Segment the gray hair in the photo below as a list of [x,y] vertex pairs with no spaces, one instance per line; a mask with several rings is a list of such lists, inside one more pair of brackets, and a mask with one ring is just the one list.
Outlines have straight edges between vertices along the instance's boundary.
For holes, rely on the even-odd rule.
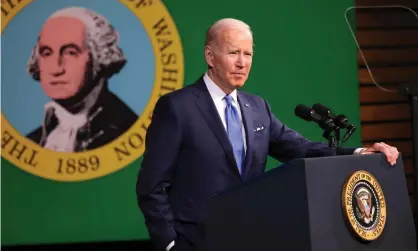
[[252,31],[249,25],[242,21],[237,19],[231,18],[223,18],[214,23],[207,31],[205,45],[207,45],[211,44],[215,41],[217,40],[218,35],[220,31],[226,28],[233,28],[243,30],[248,30],[251,36],[253,36],[253,35]]
[[[112,25],[108,21],[107,19],[95,12],[86,8],[78,7],[72,7],[59,10],[50,15],[47,20],[57,17],[69,17],[76,18],[83,22],[86,27],[86,36],[85,41],[87,46],[90,50],[92,63],[93,78],[95,78],[105,72],[107,78],[110,78],[113,74],[117,73],[122,69],[126,62],[126,59],[121,48],[118,47],[119,39],[119,35]],[[39,54],[39,37],[27,63],[27,72],[36,80],[40,80],[38,60]]]

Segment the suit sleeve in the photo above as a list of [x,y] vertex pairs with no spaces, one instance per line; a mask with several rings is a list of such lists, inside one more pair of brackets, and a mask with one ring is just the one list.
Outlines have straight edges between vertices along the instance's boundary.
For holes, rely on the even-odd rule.
[[138,174],[136,190],[138,203],[139,207],[144,215],[145,221],[150,237],[155,243],[159,250],[164,250],[177,237],[173,225],[174,217],[169,203],[168,196],[172,180],[176,159],[181,143],[181,132],[178,118],[170,101],[166,95],[160,98],[155,107],[151,123],[147,131],[145,143],[145,151],[141,167]]
[[[267,102],[265,102],[270,118],[270,132],[269,155],[282,162],[287,162],[293,159],[300,158],[332,156],[332,150],[327,143],[315,142],[309,140],[296,131],[290,128],[280,121],[277,118],[271,111],[270,107]],[[354,153],[355,149],[353,148],[338,148],[336,152],[339,155],[349,155]]]

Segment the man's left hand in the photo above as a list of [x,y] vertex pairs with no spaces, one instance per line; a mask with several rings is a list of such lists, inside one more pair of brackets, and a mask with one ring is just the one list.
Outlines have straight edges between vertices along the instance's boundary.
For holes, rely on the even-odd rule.
[[391,146],[383,142],[379,142],[381,143],[374,143],[371,147],[365,148],[361,151],[360,150],[360,154],[371,154],[376,152],[380,152],[384,153],[386,157],[388,162],[392,165],[396,165],[396,161],[399,155],[399,153],[396,147]]

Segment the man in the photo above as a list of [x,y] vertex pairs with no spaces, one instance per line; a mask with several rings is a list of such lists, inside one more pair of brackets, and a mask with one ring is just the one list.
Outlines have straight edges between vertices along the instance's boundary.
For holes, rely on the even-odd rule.
[[[161,97],[154,110],[152,122],[148,129],[146,140],[146,150],[138,178],[137,187],[138,203],[144,215],[151,239],[157,244],[158,250],[197,250],[204,240],[205,233],[203,224],[205,199],[232,186],[238,185],[263,173],[268,155],[280,161],[285,162],[296,158],[330,156],[331,151],[327,144],[309,141],[285,125],[273,115],[267,102],[261,98],[238,90],[248,78],[253,58],[253,41],[251,29],[243,22],[233,19],[221,19],[208,30],[205,49],[205,56],[208,67],[207,73],[194,84]],[[382,143],[378,143],[369,148],[352,149],[344,148],[337,151],[338,155],[363,154],[379,151],[385,153],[389,162],[394,164],[398,156],[397,149]]]
[[55,151],[72,152],[87,151],[104,145],[112,141],[128,129],[137,120],[137,115],[115,95],[108,88],[108,79],[121,70],[126,62],[122,51],[118,46],[118,34],[104,17],[84,8],[73,7],[57,11],[49,17],[43,26],[38,39],[28,63],[28,71],[36,81],[39,81],[44,92],[52,101],[46,104],[44,108],[45,117],[41,127],[29,133],[28,137],[42,146]]

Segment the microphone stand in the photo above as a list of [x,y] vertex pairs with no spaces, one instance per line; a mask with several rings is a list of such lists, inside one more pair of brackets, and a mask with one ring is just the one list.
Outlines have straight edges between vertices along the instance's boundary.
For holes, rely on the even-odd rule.
[[325,130],[322,136],[326,139],[328,140],[328,144],[331,149],[331,153],[332,157],[337,155],[336,151],[339,146],[338,142],[340,141],[340,128],[334,124],[332,120],[330,119],[326,119],[328,120],[324,120],[321,124],[321,127]]
[[338,126],[335,130],[335,135],[331,133],[334,131],[332,129],[328,131],[328,130],[325,131],[323,135],[324,138],[328,139],[328,144],[331,149],[332,156],[336,156],[337,155],[336,151],[339,146],[338,147],[339,137],[339,129]]
[[340,147],[340,128],[337,126],[335,130],[336,137],[336,141],[337,145],[336,147]]

